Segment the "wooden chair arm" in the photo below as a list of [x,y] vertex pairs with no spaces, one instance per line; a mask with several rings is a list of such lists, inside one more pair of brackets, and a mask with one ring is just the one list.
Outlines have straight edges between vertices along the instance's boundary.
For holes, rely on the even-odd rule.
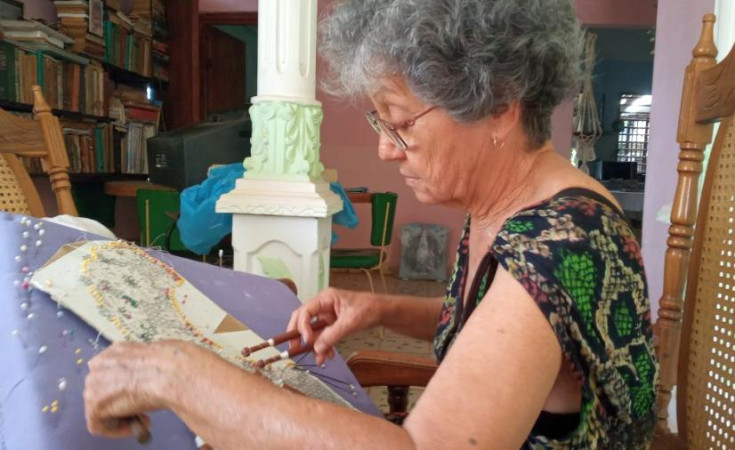
[[651,446],[651,450],[686,450],[687,446],[685,442],[676,434],[664,434],[662,435],[658,434],[655,435]]
[[365,350],[353,353],[346,361],[347,365],[353,373],[360,384],[364,388],[376,386],[412,386],[425,387],[436,371],[437,365],[436,361],[428,358],[424,358],[398,353]]
[[298,290],[296,285],[291,279],[287,278],[278,278],[276,280],[282,283],[291,290],[294,294],[294,295],[298,295]]

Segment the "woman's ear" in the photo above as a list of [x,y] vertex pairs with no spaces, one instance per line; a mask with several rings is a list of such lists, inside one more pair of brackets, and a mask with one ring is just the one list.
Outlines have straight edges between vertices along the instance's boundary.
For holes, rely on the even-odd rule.
[[522,109],[519,101],[516,101],[506,106],[503,111],[492,115],[493,129],[492,139],[498,142],[505,142],[516,127],[520,125],[521,121],[521,115]]

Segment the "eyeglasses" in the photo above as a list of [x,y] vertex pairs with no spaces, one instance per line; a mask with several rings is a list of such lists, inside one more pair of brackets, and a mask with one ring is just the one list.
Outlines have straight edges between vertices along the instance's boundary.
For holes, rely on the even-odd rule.
[[416,121],[436,108],[436,106],[433,106],[410,119],[400,123],[391,123],[383,120],[378,117],[377,110],[374,110],[365,114],[368,121],[377,134],[384,134],[391,140],[394,145],[402,150],[406,150],[408,146],[398,133],[398,130],[406,129],[414,126]]

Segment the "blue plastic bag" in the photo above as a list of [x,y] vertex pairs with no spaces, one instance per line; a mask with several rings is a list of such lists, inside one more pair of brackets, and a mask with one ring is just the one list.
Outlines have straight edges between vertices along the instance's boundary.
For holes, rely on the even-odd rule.
[[[333,224],[344,226],[353,229],[357,227],[359,223],[359,220],[356,214],[353,206],[347,194],[342,186],[339,182],[332,182],[330,185],[330,190],[340,196],[343,201],[344,206],[342,210],[333,216]],[[331,245],[334,245],[338,239],[338,235],[333,231],[332,232]]]
[[[201,255],[208,254],[215,245],[232,232],[232,215],[227,213],[216,213],[215,209],[216,203],[220,196],[233,190],[237,179],[242,178],[245,169],[242,163],[234,163],[228,165],[216,167],[211,169],[206,180],[198,185],[192,186],[182,191],[180,198],[181,204],[178,225],[182,242],[191,252]],[[330,183],[330,189],[342,197],[344,204],[344,209],[333,216],[333,223],[350,228],[354,228],[358,225],[359,221],[352,205],[340,183]],[[332,236],[332,243],[336,242],[337,236],[333,231]]]
[[220,196],[233,190],[237,179],[242,178],[245,169],[242,163],[228,164],[210,169],[207,179],[200,184],[183,190],[180,197],[181,204],[178,225],[182,242],[192,252],[201,255],[208,254],[213,247],[232,231],[232,214],[218,214],[215,210],[216,203]]

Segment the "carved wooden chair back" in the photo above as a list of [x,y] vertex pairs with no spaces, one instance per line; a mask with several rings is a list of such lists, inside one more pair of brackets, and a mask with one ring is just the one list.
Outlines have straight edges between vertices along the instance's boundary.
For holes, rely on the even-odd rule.
[[61,128],[58,119],[51,113],[51,109],[43,97],[40,86],[33,86],[35,119],[19,117],[0,109],[0,210],[39,217],[46,216],[38,193],[27,171],[18,157],[40,158],[42,168],[49,176],[60,214],[78,215],[72,198],[68,173],[69,164]]
[[[735,108],[735,52],[731,51],[727,58],[717,65],[713,31],[715,16],[705,15],[702,34],[693,52],[693,60],[686,69],[677,140],[680,146],[678,169],[679,177],[673,206],[665,263],[664,287],[656,329],[661,370],[658,408],[657,441],[668,440],[666,447],[735,449],[735,244],[735,124],[732,119]],[[699,179],[702,172],[705,148],[710,143],[715,121],[721,124],[710,155],[701,197],[697,209]],[[669,402],[674,384],[678,387],[676,396],[678,435],[671,435],[667,426]]]

